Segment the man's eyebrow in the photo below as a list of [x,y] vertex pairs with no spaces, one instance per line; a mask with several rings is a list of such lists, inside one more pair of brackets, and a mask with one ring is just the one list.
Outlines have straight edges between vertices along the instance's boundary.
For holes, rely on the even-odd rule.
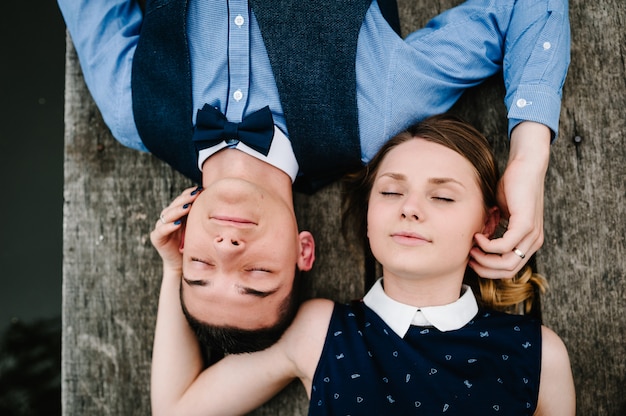
[[190,286],[206,286],[210,284],[207,280],[203,280],[199,279],[200,280],[195,280],[189,279],[184,276],[182,276],[183,281],[189,285]]
[[243,294],[255,296],[261,298],[265,298],[277,292],[278,288],[273,289],[269,291],[259,291],[252,288],[247,287],[239,285],[236,286],[241,290]]
[[[261,298],[265,298],[277,292],[279,287],[273,289],[268,291],[260,291],[246,286],[240,285],[236,285],[242,294],[249,295]],[[199,279],[197,280],[190,279],[183,276],[182,278],[184,282],[190,286],[210,286],[211,282],[208,280]]]

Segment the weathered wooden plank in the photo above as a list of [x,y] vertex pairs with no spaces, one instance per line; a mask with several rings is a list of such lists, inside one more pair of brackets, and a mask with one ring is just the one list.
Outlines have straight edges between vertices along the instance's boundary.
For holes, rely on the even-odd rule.
[[112,139],[84,85],[74,52],[68,40],[66,80],[66,107],[64,214],[62,389],[64,414],[123,415],[144,415],[149,413],[149,388],[150,358],[160,276],[159,263],[149,240],[149,233],[162,207],[188,183],[150,155],[125,149]]
[[624,164],[626,160],[625,134],[626,130],[626,32],[623,25],[626,20],[626,3],[618,0],[604,0],[599,2],[570,1],[570,14],[572,34],[572,61],[564,91],[560,139],[554,146],[546,186],[546,241],[538,259],[538,268],[550,278],[552,288],[544,300],[544,318],[563,338],[569,349],[578,394],[578,413],[582,415],[626,415],[626,398],[623,391],[626,378],[626,222],[626,170]]

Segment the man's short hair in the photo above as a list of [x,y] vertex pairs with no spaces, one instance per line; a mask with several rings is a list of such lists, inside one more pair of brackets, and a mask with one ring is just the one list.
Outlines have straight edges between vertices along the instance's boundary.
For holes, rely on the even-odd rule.
[[277,342],[294,319],[299,305],[299,277],[297,272],[292,289],[289,294],[282,302],[279,308],[277,322],[273,325],[268,327],[250,330],[243,329],[231,326],[222,326],[210,325],[195,318],[187,309],[184,302],[182,292],[182,281],[180,288],[180,300],[182,309],[187,321],[194,332],[202,348],[208,348],[212,351],[216,350],[225,354],[236,354],[252,352],[263,350]]

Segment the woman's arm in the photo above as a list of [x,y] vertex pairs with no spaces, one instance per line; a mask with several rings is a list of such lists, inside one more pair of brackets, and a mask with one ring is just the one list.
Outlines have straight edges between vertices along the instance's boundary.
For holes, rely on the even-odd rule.
[[152,361],[151,390],[152,415],[203,415],[235,415],[244,414],[258,407],[287,385],[293,378],[293,368],[278,345],[257,353],[228,356],[209,368],[204,370],[199,345],[182,312],[179,297],[180,274],[165,270],[159,303]]
[[562,416],[575,415],[576,410],[575,401],[575,390],[568,353],[564,344],[557,334],[545,327],[542,327],[542,357],[541,372],[538,404],[535,415],[540,416]]

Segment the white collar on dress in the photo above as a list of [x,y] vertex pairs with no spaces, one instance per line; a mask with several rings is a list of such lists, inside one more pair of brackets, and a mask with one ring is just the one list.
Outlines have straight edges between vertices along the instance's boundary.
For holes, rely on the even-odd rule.
[[409,329],[410,325],[425,326],[433,326],[442,332],[456,330],[464,326],[473,319],[478,311],[478,306],[474,295],[470,287],[466,285],[462,285],[462,294],[459,299],[452,303],[446,305],[425,307],[421,308],[408,305],[398,302],[388,296],[384,291],[382,284],[382,278],[379,278],[363,299],[364,303],[378,315],[399,337],[404,337]]
[[198,157],[198,166],[201,171],[205,160],[220,150],[227,147],[235,148],[248,154],[256,158],[272,165],[281,170],[291,177],[292,183],[294,182],[299,170],[299,166],[289,139],[279,128],[275,126],[273,140],[268,155],[266,156],[258,152],[238,140],[236,144],[230,145],[223,141],[216,145],[200,151]]

